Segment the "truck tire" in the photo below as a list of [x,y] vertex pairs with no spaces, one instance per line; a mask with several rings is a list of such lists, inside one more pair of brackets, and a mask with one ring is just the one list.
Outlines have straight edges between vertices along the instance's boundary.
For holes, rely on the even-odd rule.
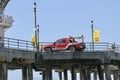
[[77,49],[73,46],[70,46],[69,49],[70,52],[75,52],[76,50]]
[[45,48],[45,52],[52,52],[52,49],[50,47],[46,47],[48,48]]

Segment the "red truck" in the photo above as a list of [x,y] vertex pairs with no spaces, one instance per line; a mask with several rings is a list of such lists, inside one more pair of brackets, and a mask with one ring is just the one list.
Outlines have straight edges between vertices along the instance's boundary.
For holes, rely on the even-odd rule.
[[[85,48],[86,47],[84,42],[83,41],[83,36],[81,37],[71,37],[58,39],[58,40],[50,44],[44,45],[43,49],[45,52],[49,52],[58,51],[69,50],[70,52],[74,52],[78,50],[79,51],[83,51]],[[75,41],[77,40],[75,39],[80,39],[78,40],[82,39],[82,42]]]

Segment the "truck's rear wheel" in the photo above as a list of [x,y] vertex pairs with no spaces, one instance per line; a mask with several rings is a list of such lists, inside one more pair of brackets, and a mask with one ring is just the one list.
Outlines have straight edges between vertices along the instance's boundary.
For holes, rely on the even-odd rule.
[[70,52],[75,52],[76,50],[76,48],[74,46],[70,46],[69,48]]
[[49,46],[48,48],[45,48],[45,52],[52,52],[52,50]]

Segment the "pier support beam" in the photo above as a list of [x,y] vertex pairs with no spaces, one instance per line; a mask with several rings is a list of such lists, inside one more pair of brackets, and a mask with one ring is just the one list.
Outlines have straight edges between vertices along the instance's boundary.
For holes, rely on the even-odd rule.
[[32,65],[29,65],[28,68],[28,80],[33,80],[33,74]]
[[80,72],[79,71],[80,80],[82,80],[82,77]]
[[27,67],[24,66],[22,69],[22,80],[28,80],[27,77]]
[[76,80],[76,75],[75,71],[74,66],[72,66],[71,71],[71,80]]
[[68,80],[68,78],[67,69],[64,69],[64,80]]
[[97,80],[97,71],[94,71],[94,80]]
[[79,74],[80,80],[82,80],[82,78],[81,74],[82,74],[80,70]]
[[113,71],[113,80],[118,80],[117,77],[116,71]]
[[80,69],[80,74],[81,78],[79,79],[83,80],[87,80],[87,77],[86,72],[83,64],[82,66],[81,64]]
[[[120,65],[118,65],[119,71],[118,69],[117,76],[117,80],[120,80]],[[120,64],[119,62],[118,64]]]
[[99,80],[104,80],[103,71],[101,67],[101,65],[97,65],[98,74],[99,78]]
[[0,63],[0,80],[7,80],[8,71],[7,73],[8,70],[7,69],[7,63]]
[[110,65],[104,65],[106,78],[108,80],[112,80],[111,77],[109,66]]
[[51,66],[47,66],[46,68],[45,75],[45,80],[52,80],[52,67]]
[[58,72],[58,80],[62,80],[62,72]]
[[45,71],[42,71],[42,80],[45,80]]
[[91,73],[89,69],[87,69],[87,80],[91,80]]
[[22,69],[22,80],[33,80],[33,74],[32,65],[31,64],[27,66],[23,66]]
[[120,80],[120,76],[118,71],[117,74],[117,80]]

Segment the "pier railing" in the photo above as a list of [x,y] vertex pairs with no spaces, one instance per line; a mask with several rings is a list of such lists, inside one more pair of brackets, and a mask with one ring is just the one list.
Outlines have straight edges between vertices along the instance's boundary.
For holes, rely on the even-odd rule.
[[[0,48],[14,49],[23,50],[34,51],[35,49],[36,48],[32,46],[32,42],[30,41],[16,39],[4,37],[5,38],[1,37],[0,38]],[[118,45],[114,43],[101,42],[92,44],[91,42],[85,42],[86,47],[84,51],[88,52],[92,52],[95,51],[93,52],[100,51],[111,51],[120,52],[120,45]],[[42,48],[46,45],[46,44],[53,43],[51,42],[41,42],[38,44],[42,45]],[[93,47],[94,45],[94,49],[93,51]],[[39,48],[40,48],[41,48],[40,45]],[[41,49],[38,49],[40,50],[41,50]]]
[[[94,51],[94,52],[97,51],[111,51],[120,52],[120,46],[114,43],[101,42],[92,44],[91,42],[86,42],[86,47],[85,51],[91,52]],[[94,47],[93,48],[93,46],[94,46]]]
[[5,38],[1,37],[0,38],[0,48],[14,49],[22,50],[26,50],[31,51],[32,49],[32,52],[34,48],[33,47],[31,41],[22,40],[10,38],[4,37]]
[[[92,52],[95,51],[93,52],[99,51],[103,51],[101,52],[106,51],[111,51],[120,52],[120,45],[118,45],[114,43],[101,42],[92,44],[92,42],[85,42],[86,47],[84,51],[87,52]],[[54,42],[40,42],[39,44],[43,45],[41,46],[43,47],[48,44],[52,43]],[[93,46],[94,46],[94,47],[93,48]]]

